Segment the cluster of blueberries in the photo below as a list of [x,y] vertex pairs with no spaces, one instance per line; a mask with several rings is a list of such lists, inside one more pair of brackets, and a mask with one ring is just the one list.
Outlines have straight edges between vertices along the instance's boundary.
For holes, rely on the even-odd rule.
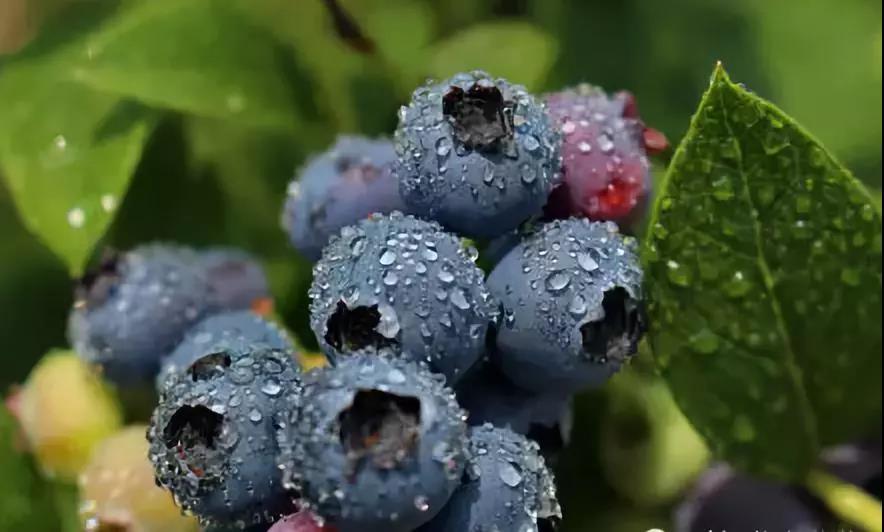
[[147,435],[158,484],[169,490],[181,508],[196,515],[207,530],[305,531],[314,530],[407,532],[502,531],[525,532],[553,529],[562,516],[548,462],[568,438],[570,400],[576,392],[602,384],[634,354],[646,325],[642,307],[642,275],[633,238],[624,234],[637,221],[650,189],[649,153],[665,148],[665,139],[641,123],[632,97],[583,86],[537,98],[520,86],[475,71],[417,89],[401,113],[393,141],[342,136],[329,151],[310,160],[290,186],[282,220],[295,248],[314,261],[309,322],[328,364],[307,371],[298,366],[296,347],[284,330],[256,311],[267,310],[268,286],[260,267],[250,256],[226,248],[201,252],[170,245],[146,245],[125,253],[109,255],[80,284],[68,331],[79,354],[100,366],[107,377],[128,390],[148,384],[160,394]]

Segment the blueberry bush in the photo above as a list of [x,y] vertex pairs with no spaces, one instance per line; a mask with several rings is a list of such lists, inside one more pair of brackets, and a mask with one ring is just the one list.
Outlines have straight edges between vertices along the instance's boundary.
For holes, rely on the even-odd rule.
[[0,3],[0,356],[0,531],[487,531],[881,530],[881,6],[859,0],[804,2],[493,0],[5,0]]

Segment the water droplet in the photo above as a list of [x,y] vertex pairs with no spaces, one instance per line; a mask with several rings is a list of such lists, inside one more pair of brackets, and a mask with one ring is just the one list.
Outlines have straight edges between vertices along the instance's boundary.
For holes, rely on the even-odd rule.
[[577,146],[579,151],[583,154],[587,154],[591,152],[592,148],[589,142],[583,141],[581,141]]
[[74,228],[80,228],[84,225],[85,221],[85,212],[80,207],[76,207],[67,212],[67,220],[69,225]]
[[582,252],[577,254],[577,261],[579,266],[583,269],[589,272],[595,271],[599,268],[599,264],[592,256],[591,252]]
[[437,276],[440,281],[447,284],[453,282],[455,278],[453,274],[446,268],[443,268],[438,271]]
[[66,138],[62,135],[57,135],[53,140],[53,144],[57,150],[62,151],[66,149],[67,143]]
[[401,371],[394,368],[388,372],[387,377],[388,382],[395,384],[400,384],[404,383],[407,379],[405,374]]
[[530,184],[536,181],[537,175],[535,169],[531,166],[526,163],[521,165],[520,170],[521,178],[522,182],[526,184]]
[[361,255],[365,247],[366,243],[366,238],[358,236],[350,242],[350,249],[353,256],[357,257]]
[[692,349],[701,354],[711,354],[717,351],[719,347],[719,340],[717,335],[707,328],[703,328],[689,338],[689,344]]
[[385,286],[395,286],[398,282],[398,275],[394,271],[390,270],[385,273],[382,280]]
[[378,310],[381,315],[380,321],[375,328],[377,332],[386,338],[390,339],[395,338],[400,330],[400,325],[396,311],[390,305],[379,305]]
[[736,271],[730,279],[723,285],[723,289],[728,296],[736,298],[745,296],[750,291],[752,284],[741,271]]
[[106,194],[101,196],[100,201],[101,206],[104,211],[108,213],[112,212],[116,209],[117,203],[116,197],[110,194]]
[[422,512],[426,512],[429,508],[429,503],[427,497],[419,495],[414,498],[414,504],[415,508]]
[[612,140],[608,134],[603,133],[597,139],[600,150],[605,154],[610,154],[614,149],[614,144]]
[[575,122],[568,120],[561,125],[561,130],[565,135],[569,135],[576,131],[577,126]]
[[684,267],[674,260],[669,260],[667,263],[667,277],[673,284],[684,287],[689,286],[691,279],[690,272]]
[[438,257],[438,253],[433,249],[428,247],[422,250],[421,255],[424,259],[430,262],[434,262]]
[[583,317],[586,313],[588,309],[588,306],[585,299],[581,295],[577,294],[571,301],[568,306],[568,312],[577,318]]
[[261,388],[262,392],[269,396],[274,397],[280,394],[282,387],[279,381],[272,378],[267,380]]
[[248,415],[249,420],[255,423],[259,423],[263,418],[263,417],[262,413],[258,410],[254,408],[252,409],[251,409]]
[[384,249],[379,258],[379,262],[381,265],[388,266],[392,264],[396,261],[396,253],[389,249]]
[[437,156],[444,158],[448,156],[451,150],[452,146],[451,142],[448,138],[443,136],[439,138],[436,142],[436,152]]
[[517,487],[522,481],[522,475],[514,465],[507,461],[503,461],[499,464],[498,473],[500,478],[508,487]]
[[459,288],[454,288],[450,294],[449,299],[453,305],[457,308],[461,310],[468,310],[470,307],[470,305],[466,298],[465,293]]
[[563,290],[568,287],[571,281],[571,277],[567,272],[560,270],[550,273],[546,278],[546,282],[545,282],[547,290],[551,292],[558,292]]
[[530,152],[533,152],[540,148],[540,143],[537,138],[533,135],[525,135],[522,140],[522,144],[525,149]]

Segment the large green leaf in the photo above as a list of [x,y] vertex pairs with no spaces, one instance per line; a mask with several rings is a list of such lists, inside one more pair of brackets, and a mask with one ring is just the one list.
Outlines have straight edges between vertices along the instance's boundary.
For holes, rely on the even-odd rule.
[[437,78],[446,78],[458,72],[480,69],[534,89],[541,86],[554,62],[557,50],[557,44],[554,38],[538,28],[526,22],[511,20],[504,20],[476,25],[468,28],[434,45],[430,59],[430,73]]
[[686,136],[674,158],[654,207],[644,254],[647,271],[653,345],[660,366],[684,412],[720,455],[751,471],[781,478],[799,478],[816,458],[819,446],[857,437],[881,419],[881,214],[869,192],[804,130],[774,106],[731,81],[719,65]]
[[57,81],[43,69],[33,68],[27,61],[7,66],[0,78],[0,101],[5,102],[0,114],[0,166],[8,182],[10,191],[24,224],[44,241],[67,265],[73,275],[79,274],[95,243],[106,230],[125,192],[153,123],[153,112],[110,95],[101,94],[68,82]]
[[291,92],[281,72],[279,51],[272,38],[251,25],[224,0],[152,0],[133,3],[105,21],[99,30],[82,41],[71,45],[77,51],[70,63],[70,74],[78,81],[100,90],[134,98],[151,105],[170,108],[192,114],[232,119],[254,124],[290,127],[294,125],[296,111]]

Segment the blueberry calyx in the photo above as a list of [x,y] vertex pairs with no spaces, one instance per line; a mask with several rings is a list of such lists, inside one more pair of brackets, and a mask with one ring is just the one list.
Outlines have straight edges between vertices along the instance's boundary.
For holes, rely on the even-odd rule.
[[514,130],[513,117],[515,103],[505,99],[499,87],[474,83],[466,92],[460,87],[452,85],[443,97],[443,115],[448,117],[454,131],[455,138],[466,147],[470,149],[489,150],[496,149],[500,143],[512,139]]
[[208,380],[222,373],[224,369],[230,366],[232,362],[231,358],[227,353],[219,352],[205,355],[197,360],[189,367],[188,372],[191,376],[193,381]]
[[163,430],[163,439],[168,449],[178,446],[185,448],[201,445],[209,448],[213,447],[215,439],[220,435],[223,421],[223,415],[217,413],[202,405],[191,406],[185,404],[175,412]]
[[100,306],[111,297],[120,279],[120,273],[118,269],[123,255],[115,250],[109,248],[104,250],[98,264],[86,272],[75,284],[75,307],[95,308]]
[[382,317],[377,305],[367,306],[360,306],[350,309],[343,301],[339,301],[334,312],[327,320],[326,327],[325,341],[337,350],[357,350],[369,347],[384,347],[396,343],[379,333],[377,329]]
[[583,324],[580,328],[583,352],[595,359],[605,359],[609,353],[618,353],[617,349],[610,349],[611,344],[618,344],[624,337],[628,339],[638,338],[644,329],[644,321],[641,309],[623,287],[618,286],[604,293],[602,304],[604,315],[602,319]]
[[392,469],[402,462],[416,446],[419,439],[421,402],[417,397],[403,396],[377,390],[361,390],[356,393],[351,406],[339,414],[340,440],[352,465],[356,466],[363,459],[370,459],[375,466],[381,469]]

